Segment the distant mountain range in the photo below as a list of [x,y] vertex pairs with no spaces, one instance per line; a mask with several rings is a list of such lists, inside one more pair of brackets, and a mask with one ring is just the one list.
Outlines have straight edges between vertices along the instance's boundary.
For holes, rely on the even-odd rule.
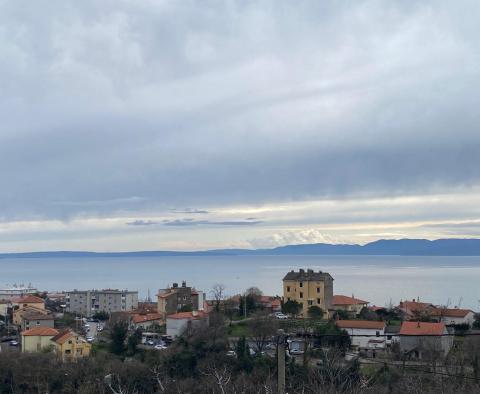
[[289,245],[270,249],[227,249],[189,252],[169,251],[108,252],[98,252],[59,251],[43,252],[13,253],[6,253],[0,254],[0,258],[64,258],[115,257],[150,257],[173,256],[234,256],[289,255],[389,255],[412,256],[480,256],[480,239],[441,239],[432,241],[423,239],[402,239],[400,240],[380,240],[363,245],[349,244],[326,244],[322,243],[314,244]]

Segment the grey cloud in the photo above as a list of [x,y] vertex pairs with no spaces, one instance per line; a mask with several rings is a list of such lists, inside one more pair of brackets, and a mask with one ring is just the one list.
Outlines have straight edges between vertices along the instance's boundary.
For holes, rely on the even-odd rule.
[[128,225],[135,226],[149,226],[158,224],[158,222],[150,220],[136,220],[134,221],[125,223]]
[[[182,208],[369,195],[405,195],[474,187],[480,183],[479,127],[480,73],[479,6],[471,1],[438,4],[393,2],[387,5],[370,1],[346,5],[336,2],[304,2],[301,6],[287,1],[216,4],[212,5],[140,2],[57,1],[51,7],[19,1],[2,3],[0,15],[0,84],[3,93],[0,102],[0,166],[2,219],[63,218],[78,215],[105,215],[119,211],[147,211],[172,209],[178,214],[200,214],[208,211]],[[143,196],[133,202],[124,196]],[[196,221],[189,225],[213,224]]]
[[170,211],[174,213],[183,214],[206,214],[210,213],[209,211],[205,210],[189,208],[186,208],[182,210],[178,209],[171,209]]
[[261,221],[239,221],[235,220],[229,221],[217,221],[203,220],[181,219],[175,220],[164,220],[164,225],[169,226],[203,226],[207,225],[224,226],[253,226],[264,222]]

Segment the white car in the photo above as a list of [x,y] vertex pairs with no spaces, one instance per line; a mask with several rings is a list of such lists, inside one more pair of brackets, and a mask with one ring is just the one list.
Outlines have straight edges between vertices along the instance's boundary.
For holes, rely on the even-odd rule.
[[91,336],[87,336],[86,338],[87,342],[92,343],[94,340],[95,339]]
[[282,313],[278,313],[277,315],[276,313],[276,317],[275,315],[276,319],[278,319],[283,320],[288,319],[288,315],[287,317],[286,315]]
[[227,350],[226,356],[233,357],[237,356],[236,355],[236,352],[233,350],[229,350],[228,352]]
[[152,340],[148,340],[146,343],[147,345],[154,346],[155,344],[156,343]]
[[168,348],[166,346],[161,344],[158,344],[154,346],[154,349],[159,350],[164,350]]

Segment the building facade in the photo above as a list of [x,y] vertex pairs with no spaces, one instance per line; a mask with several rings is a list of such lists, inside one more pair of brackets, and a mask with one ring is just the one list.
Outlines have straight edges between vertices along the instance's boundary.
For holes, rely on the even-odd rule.
[[443,357],[448,354],[453,345],[453,336],[448,330],[444,323],[417,322],[409,321],[403,321],[399,334],[400,344],[400,350],[412,359],[422,359],[430,357]]
[[103,290],[90,290],[82,291],[76,290],[67,292],[65,302],[66,308],[66,312],[72,313],[83,316],[90,317],[97,312],[105,312],[110,313],[115,312],[130,311],[136,309],[138,306],[138,291],[134,291],[111,289],[105,289]]
[[166,323],[166,334],[172,337],[176,337],[182,335],[186,330],[190,329],[194,329],[208,326],[208,314],[202,311],[194,311],[192,312],[183,312],[177,313],[167,316]]
[[88,343],[85,338],[81,336],[75,332],[71,330],[65,330],[67,331],[60,332],[50,340],[54,347],[54,351],[64,360],[69,360],[76,359],[89,356],[91,351],[91,344]]
[[59,334],[59,331],[53,328],[47,327],[36,327],[22,332],[21,335],[22,342],[21,345],[22,352],[38,352],[53,346],[53,344],[51,341],[52,338]]
[[351,345],[353,348],[366,350],[375,349],[384,349],[386,346],[385,336],[384,338],[386,324],[382,321],[352,320],[338,320],[336,323],[337,327],[347,332],[351,339]]
[[283,279],[283,286],[284,302],[291,301],[296,301],[302,305],[301,316],[306,317],[308,312],[308,308],[312,306],[318,306],[323,310],[326,316],[332,305],[333,291],[333,277],[328,273],[320,271],[316,272],[310,269],[306,270],[301,269],[297,272],[291,270]]
[[347,312],[354,318],[358,316],[362,309],[368,306],[369,302],[359,299],[352,297],[341,295],[334,295],[332,301],[332,310],[343,310]]
[[168,315],[176,313],[186,307],[190,307],[195,311],[203,310],[204,297],[203,292],[199,291],[187,285],[187,284],[184,280],[181,286],[178,286],[178,283],[173,283],[172,287],[160,290],[157,296],[158,298],[157,308],[159,313],[164,317]]

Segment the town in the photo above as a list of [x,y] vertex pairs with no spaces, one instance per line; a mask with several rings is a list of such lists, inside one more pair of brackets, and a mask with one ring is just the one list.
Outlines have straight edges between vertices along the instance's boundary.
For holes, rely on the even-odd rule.
[[[213,379],[219,392],[233,392],[233,374],[254,373],[256,369],[267,370],[272,387],[279,392],[295,392],[302,384],[327,385],[343,391],[368,390],[389,380],[426,378],[432,388],[446,377],[458,379],[466,384],[478,384],[480,377],[480,315],[472,310],[446,305],[437,305],[415,298],[377,306],[352,294],[347,295],[335,294],[333,277],[327,272],[302,269],[284,273],[282,295],[266,295],[256,287],[249,288],[242,294],[228,296],[224,285],[218,283],[208,290],[196,288],[185,280],[160,289],[153,299],[139,300],[138,291],[114,289],[43,292],[31,286],[16,286],[0,290],[0,372],[3,359],[10,361],[38,355],[53,357],[61,369],[74,362],[113,357],[118,362],[154,363],[147,386],[140,391],[138,377],[125,377],[116,370],[105,367],[103,383],[97,383],[107,392],[159,392],[178,391],[181,378],[188,382],[200,373]],[[313,384],[311,376],[302,383],[295,368],[311,371],[317,380]],[[39,381],[30,380],[27,390],[39,389]],[[202,340],[202,350],[191,350]],[[48,391],[49,379],[45,378],[43,389]],[[200,366],[211,356],[211,365]],[[12,385],[26,384],[13,379]]]

